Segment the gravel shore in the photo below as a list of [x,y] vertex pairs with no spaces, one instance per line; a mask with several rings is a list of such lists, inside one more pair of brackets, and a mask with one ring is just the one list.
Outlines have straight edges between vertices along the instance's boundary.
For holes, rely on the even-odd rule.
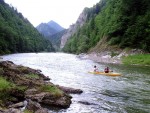
[[119,57],[119,55],[117,56],[111,57],[111,55],[104,53],[93,53],[95,52],[88,54],[83,54],[83,53],[77,56],[81,59],[88,59],[92,60],[96,62],[103,63],[109,63],[118,64],[122,64],[121,58],[121,54]]
[[118,51],[112,51],[114,52],[110,51],[104,51],[99,53],[95,52],[93,52],[86,54],[83,53],[77,56],[80,57],[82,59],[88,59],[92,60],[96,62],[104,63],[117,64],[122,64],[122,57],[130,55],[141,54],[145,53],[141,50],[137,49],[132,49],[129,51],[124,51],[126,50]]
[[95,53],[91,53],[87,55],[88,59],[92,60],[96,62],[107,63],[120,64],[122,64],[121,57],[119,55],[114,57],[110,57],[112,56],[108,54],[104,54],[100,53],[102,54]]

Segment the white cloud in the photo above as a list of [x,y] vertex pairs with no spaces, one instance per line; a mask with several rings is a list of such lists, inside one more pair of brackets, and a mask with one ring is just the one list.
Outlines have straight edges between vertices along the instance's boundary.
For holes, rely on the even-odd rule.
[[79,15],[85,7],[91,7],[95,4],[99,2],[99,0],[5,0],[6,3],[10,4],[15,7],[17,8],[17,10],[23,14],[25,18],[27,18],[35,27],[41,23],[44,22],[48,22],[51,20],[53,20],[62,26],[66,28],[67,28],[73,23],[75,23]]

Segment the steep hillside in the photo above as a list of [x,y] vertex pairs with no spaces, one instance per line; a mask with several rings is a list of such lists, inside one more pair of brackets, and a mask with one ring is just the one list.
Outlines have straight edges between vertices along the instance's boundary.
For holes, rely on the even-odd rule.
[[16,9],[11,6],[11,7],[2,0],[0,0],[0,54],[12,53],[19,52],[31,52],[48,51],[54,51],[54,48],[53,48],[51,43],[42,36],[33,26],[27,19],[23,17],[21,13],[18,13]]
[[71,33],[63,49],[65,52],[78,53],[87,52],[93,48],[92,50],[97,51],[101,51],[114,48],[122,48],[120,49],[129,48],[134,48],[141,49],[145,51],[150,52],[150,1],[148,0],[117,0],[101,0],[101,1],[91,8],[86,11],[87,18],[86,21],[83,26],[75,30],[76,31],[75,33]]
[[53,35],[64,30],[64,28],[60,26],[60,25],[53,21],[51,21],[47,23],[42,23],[36,27],[38,31],[46,37],[52,36]]
[[71,25],[70,26],[66,33],[61,37],[61,43],[60,48],[63,48],[65,45],[68,39],[76,32],[77,32],[78,29],[82,27],[85,22],[87,18],[87,12],[86,14],[87,9],[86,7],[80,15],[75,24]]
[[57,23],[55,21],[51,20],[51,21],[47,23],[47,24],[58,32],[63,31],[65,29]]
[[66,28],[65,30],[63,30],[55,34],[48,37],[45,37],[50,40],[52,44],[56,51],[60,51],[61,37],[67,32]]
[[65,29],[55,22],[51,20],[50,22],[46,23],[42,23],[36,27],[39,32],[44,35],[45,38],[51,41],[54,48],[58,51],[60,47],[61,38],[62,36],[66,31],[66,29]]
[[56,31],[58,30],[56,30],[48,25],[47,23],[41,23],[41,24],[36,27],[36,28],[41,34],[45,36],[45,37],[50,36],[58,32]]

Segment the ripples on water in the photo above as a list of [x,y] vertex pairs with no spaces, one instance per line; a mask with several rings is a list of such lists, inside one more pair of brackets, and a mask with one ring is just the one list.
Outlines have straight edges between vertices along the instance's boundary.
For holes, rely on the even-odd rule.
[[[80,59],[75,55],[60,53],[25,53],[23,54],[15,54],[3,56],[4,60],[10,60],[17,64],[19,64],[33,68],[42,70],[43,74],[50,77],[53,83],[65,86],[82,89],[84,92],[79,95],[72,95],[73,97],[71,106],[67,109],[51,109],[52,112],[57,113],[149,113],[150,107],[150,67],[131,66],[117,65],[112,65],[96,63],[90,60],[84,59]],[[109,66],[114,72],[122,73],[122,76],[116,77],[107,76],[101,75],[95,75],[89,74],[86,72],[93,70],[93,65],[97,65],[99,68],[99,70],[103,70],[105,66]]]

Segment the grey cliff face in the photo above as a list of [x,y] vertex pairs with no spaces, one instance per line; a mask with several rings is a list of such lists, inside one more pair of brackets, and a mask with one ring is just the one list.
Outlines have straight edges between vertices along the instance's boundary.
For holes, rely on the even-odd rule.
[[83,11],[78,18],[75,24],[70,25],[70,26],[67,32],[63,35],[61,39],[61,43],[60,48],[62,49],[65,45],[68,39],[76,32],[78,28],[82,27],[84,23],[85,23],[87,18],[87,13],[86,15],[85,11]]

